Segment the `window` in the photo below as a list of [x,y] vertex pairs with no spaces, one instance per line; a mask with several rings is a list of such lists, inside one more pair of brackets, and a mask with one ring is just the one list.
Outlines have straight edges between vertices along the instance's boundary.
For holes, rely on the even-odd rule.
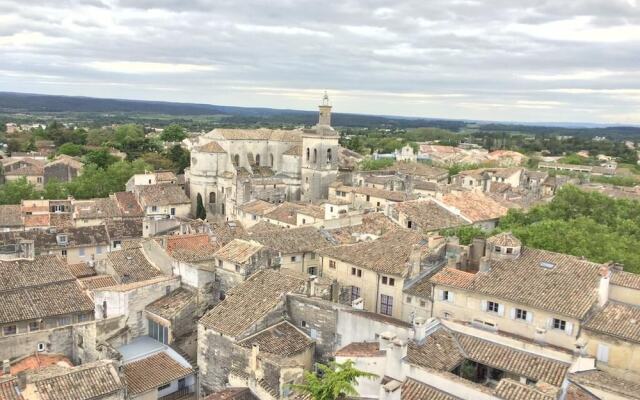
[[507,248],[506,249],[506,253],[508,254],[512,254],[513,252],[513,248],[509,247]]
[[152,212],[156,212],[157,210],[157,206],[152,206],[151,208]]
[[406,303],[411,304],[412,300],[412,297],[408,296],[406,298]]
[[86,314],[85,314],[78,315],[78,319],[77,317],[78,322],[85,322],[90,320],[90,316]]
[[235,270],[236,272],[240,272],[241,271],[241,267],[239,265],[235,265]]
[[313,260],[315,259],[315,253],[311,253],[310,255],[310,259]]
[[452,301],[453,299],[452,293],[447,290],[443,290],[445,291],[442,291],[442,300],[445,301]]
[[121,241],[119,240],[114,240],[113,243],[113,248],[116,249],[117,249],[121,248]]
[[553,318],[552,326],[554,329],[563,330],[563,331],[566,330],[567,326],[567,322],[566,321],[555,318]]
[[176,214],[176,209],[172,207],[170,210],[170,215],[175,216]]
[[522,309],[516,308],[515,311],[515,319],[528,321],[528,315],[527,311]]
[[164,344],[168,344],[168,328],[161,325],[155,322],[156,321],[149,320],[148,323],[149,332],[149,336],[160,342]]
[[107,318],[108,313],[107,308],[108,308],[107,301],[105,300],[102,305],[102,310],[103,318]]
[[351,301],[353,301],[359,298],[360,296],[360,288],[355,286],[352,286],[351,289]]
[[42,177],[37,177],[37,183],[42,183]]
[[329,267],[333,269],[337,268],[336,267],[336,262],[334,260],[330,260],[329,263]]
[[381,295],[381,298],[380,313],[386,315],[390,316],[392,315],[393,307],[393,296]]
[[102,254],[102,248],[101,246],[97,246],[96,249],[96,254]]
[[310,159],[310,150],[308,147],[306,150],[306,160],[309,161]]
[[489,301],[488,300],[486,311],[491,312],[498,313],[499,311],[499,304],[495,302]]
[[61,317],[58,321],[58,326],[63,326],[70,325],[71,323],[71,317],[67,316],[68,317]]
[[291,256],[291,262],[296,262],[297,260],[297,256]]
[[67,251],[68,250],[64,249],[61,251],[61,255],[64,257],[68,256],[67,255]]
[[40,324],[38,321],[34,321],[29,323],[29,332],[39,331],[40,329]]
[[501,251],[501,247],[499,246],[495,246],[494,249],[495,252],[500,253]]
[[316,163],[317,161],[317,149],[314,149],[313,152],[313,163]]
[[426,301],[422,300],[420,300],[420,306],[422,307],[426,307]]
[[306,328],[307,326],[307,325],[306,321],[302,320],[301,322],[301,326],[302,328]]
[[326,163],[329,164],[331,163],[332,159],[332,151],[333,150],[329,149],[327,151],[327,158]]
[[309,275],[317,275],[317,272],[316,267],[309,267],[307,271]]
[[81,248],[83,247],[79,248],[79,256],[83,257],[84,255],[85,257],[85,248]]
[[3,334],[4,336],[15,335],[17,332],[17,326],[15,325],[11,325],[9,326],[5,326],[3,329]]
[[305,220],[303,217],[302,222],[303,225],[306,224],[306,218]]
[[257,215],[253,214],[252,215],[252,220],[255,220],[253,221],[257,220]]
[[383,276],[382,279],[382,284],[392,286],[396,285],[395,284],[395,279],[390,277]]
[[170,383],[163,385],[158,387],[158,391],[161,391],[169,388],[170,387]]
[[359,277],[363,276],[362,275],[362,270],[358,268],[354,268],[352,267],[351,271],[351,275]]
[[609,349],[609,347],[600,343],[598,343],[597,347],[597,351],[596,358],[599,362],[606,363],[608,363]]
[[165,286],[165,295],[168,295],[171,291],[171,287],[169,286]]

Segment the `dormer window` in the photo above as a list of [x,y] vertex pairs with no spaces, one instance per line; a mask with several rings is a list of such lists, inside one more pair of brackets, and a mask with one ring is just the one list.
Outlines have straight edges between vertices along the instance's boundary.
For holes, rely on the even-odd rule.
[[66,234],[58,234],[56,237],[58,245],[66,245],[68,242],[68,238]]
[[495,245],[494,250],[496,253],[500,253],[502,249],[501,246],[496,246]]

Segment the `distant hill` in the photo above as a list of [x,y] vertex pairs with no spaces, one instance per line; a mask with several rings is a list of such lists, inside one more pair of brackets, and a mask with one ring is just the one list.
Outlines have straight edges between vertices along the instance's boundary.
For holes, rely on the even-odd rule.
[[[317,112],[296,110],[265,108],[224,106],[204,104],[137,100],[107,99],[87,97],[31,94],[8,92],[0,92],[0,113],[116,113],[161,114],[180,116],[224,115],[229,117],[224,122],[233,123],[254,123],[262,121],[280,121],[293,124],[302,124],[311,125],[317,121]],[[446,129],[457,130],[466,125],[463,121],[377,116],[355,114],[335,113],[331,116],[335,126],[389,126],[409,128],[427,126],[440,127]]]

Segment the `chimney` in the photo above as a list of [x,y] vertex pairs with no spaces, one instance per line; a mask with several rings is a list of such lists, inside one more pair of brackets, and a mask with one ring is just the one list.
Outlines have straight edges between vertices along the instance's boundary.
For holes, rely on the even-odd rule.
[[19,372],[17,376],[18,386],[20,390],[21,391],[25,390],[25,389],[27,385],[27,375],[26,371]]
[[412,279],[420,274],[421,266],[421,245],[414,245],[409,256],[409,270],[408,279]]
[[7,375],[10,374],[10,360],[8,359],[4,359],[2,365],[2,370],[3,374]]
[[421,317],[417,317],[416,319],[415,317],[413,324],[414,336],[414,340],[417,342],[421,342],[426,336],[426,321],[425,319]]
[[479,272],[489,272],[491,268],[490,265],[490,261],[488,257],[483,257],[480,259],[479,266]]
[[249,362],[249,367],[252,373],[254,374],[257,372],[258,368],[258,363],[259,347],[258,343],[253,343],[251,349],[251,354]]
[[611,270],[609,264],[602,265],[599,270],[600,280],[598,290],[598,305],[601,307],[607,303],[609,296]]

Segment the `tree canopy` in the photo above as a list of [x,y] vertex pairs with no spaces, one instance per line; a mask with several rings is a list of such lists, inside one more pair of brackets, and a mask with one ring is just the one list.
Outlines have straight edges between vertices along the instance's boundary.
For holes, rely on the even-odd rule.
[[171,124],[165,128],[160,136],[161,140],[169,142],[179,142],[186,138],[187,136],[185,129],[181,126],[177,124]]
[[295,390],[301,393],[310,394],[313,400],[334,400],[344,396],[358,396],[358,392],[356,389],[357,384],[356,380],[362,377],[372,379],[377,375],[355,369],[353,361],[349,360],[343,363],[331,362],[327,365],[317,364],[317,367],[320,373],[316,374],[312,372],[305,372],[304,377],[304,383],[299,385],[291,385]]

